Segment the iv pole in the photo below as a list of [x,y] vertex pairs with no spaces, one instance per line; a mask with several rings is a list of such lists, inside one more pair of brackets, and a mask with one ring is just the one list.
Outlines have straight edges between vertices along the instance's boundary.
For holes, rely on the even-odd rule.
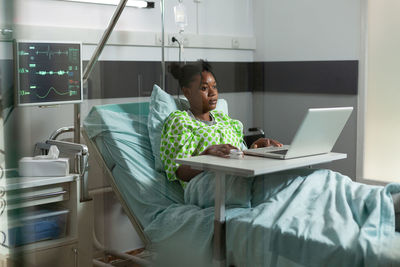
[[160,0],[161,10],[161,17],[162,29],[161,38],[162,56],[162,60],[161,64],[162,72],[162,77],[161,82],[163,90],[167,89],[165,87],[166,72],[165,67],[165,42],[164,31],[165,13],[165,0]]
[[[121,0],[116,9],[110,22],[94,52],[87,65],[84,71],[83,76],[83,85],[87,82],[89,76],[94,66],[101,54],[105,45],[117,22],[128,1],[129,0]],[[80,143],[80,134],[81,104],[74,104],[74,143]],[[161,2],[161,9],[162,31],[162,85],[165,89],[165,70],[164,47],[164,0],[160,0]]]

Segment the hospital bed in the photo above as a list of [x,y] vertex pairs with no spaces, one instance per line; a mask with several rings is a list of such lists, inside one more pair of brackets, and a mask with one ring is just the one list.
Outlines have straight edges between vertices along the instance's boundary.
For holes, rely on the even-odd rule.
[[[332,202],[331,196],[323,197],[320,205],[312,206],[316,201],[307,195],[299,196],[302,202],[292,196],[297,194],[294,177],[296,173],[309,172],[311,170],[297,170],[271,175],[271,199],[265,203],[250,207],[228,207],[226,212],[227,222],[227,238],[226,242],[227,264],[235,266],[400,266],[400,236],[389,224],[389,214],[375,214],[376,218],[364,218],[362,212],[357,215],[346,210],[339,210],[341,203]],[[201,208],[197,206],[184,204],[183,190],[178,182],[168,182],[164,173],[156,170],[148,130],[149,102],[97,106],[92,108],[84,123],[83,135],[89,148],[90,154],[101,164],[104,173],[146,248],[154,253],[153,263],[157,266],[212,266],[213,207]],[[313,209],[322,209],[323,213],[333,213],[326,218],[312,218],[311,213],[304,219],[298,215],[302,212],[313,212],[305,203],[310,203]],[[316,187],[332,186],[320,183],[318,175],[338,175],[333,172],[322,170],[313,174],[309,181],[317,184]],[[353,197],[357,197],[366,202],[373,203],[375,196],[364,196],[355,191]],[[345,180],[342,184],[333,185],[340,189],[352,181]],[[284,186],[278,184],[285,180]],[[380,204],[374,202],[370,207]],[[374,228],[374,222],[379,226]]]

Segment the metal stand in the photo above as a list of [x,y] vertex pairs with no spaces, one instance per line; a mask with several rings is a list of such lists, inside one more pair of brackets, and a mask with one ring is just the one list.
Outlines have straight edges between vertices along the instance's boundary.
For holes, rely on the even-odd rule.
[[221,172],[217,172],[216,175],[215,200],[215,208],[214,215],[215,213],[214,224],[214,239],[213,258],[213,262],[214,266],[222,267],[226,267],[226,233],[225,210],[225,174]]
[[[95,64],[100,56],[105,45],[109,38],[116,24],[128,1],[129,0],[120,0],[120,1],[112,17],[108,26],[88,63],[84,71],[83,76],[83,83],[86,83],[91,72]],[[162,33],[161,39],[162,53],[162,60],[161,64],[162,72],[161,84],[163,89],[165,90],[165,82],[166,77],[165,62],[165,42],[164,38],[165,10],[165,0],[161,0],[160,5],[161,11]],[[81,108],[80,104],[74,104],[74,143],[80,143],[80,108]]]
[[165,31],[164,27],[165,23],[165,0],[161,0],[160,2],[161,14],[162,31],[161,34],[161,46],[162,52],[161,50],[162,56],[161,60],[162,76],[161,85],[163,90],[166,90],[165,86],[166,80],[165,81],[166,77],[165,58]]

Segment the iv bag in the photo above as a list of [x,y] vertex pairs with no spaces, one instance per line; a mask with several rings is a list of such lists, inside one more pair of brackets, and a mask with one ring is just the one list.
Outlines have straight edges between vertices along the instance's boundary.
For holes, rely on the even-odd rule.
[[184,5],[180,2],[179,4],[174,7],[175,22],[180,32],[183,32],[185,27],[186,26],[188,25],[187,20],[186,9]]

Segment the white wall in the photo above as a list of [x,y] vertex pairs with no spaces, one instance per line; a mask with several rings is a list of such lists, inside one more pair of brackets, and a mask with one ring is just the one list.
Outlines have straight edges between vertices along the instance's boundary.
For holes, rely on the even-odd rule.
[[[19,27],[15,35],[18,39],[31,40],[70,40],[83,42],[83,60],[88,60],[95,49],[91,36],[84,36],[85,31],[98,35],[102,32],[89,29],[105,29],[116,7],[108,6],[66,2],[57,0],[15,0],[15,22]],[[222,39],[224,35],[246,40],[253,38],[252,0],[235,0],[234,4],[229,0],[204,0],[199,4],[187,0],[183,2],[189,12],[189,24],[185,32],[195,37],[199,34],[215,40],[229,41],[226,49],[202,48],[188,48],[184,50],[184,60],[195,60],[202,58],[212,61],[253,61],[253,51],[248,49],[231,49],[230,38]],[[18,145],[22,156],[31,155],[34,143],[46,140],[52,132],[62,126],[73,125],[73,105],[64,105],[49,108],[27,107],[15,109],[12,122],[18,124]],[[96,230],[99,238],[105,245],[118,250],[128,250],[137,248],[142,246],[130,223],[111,194],[98,197],[95,203],[95,216]],[[129,38],[136,34],[146,37],[146,32],[156,33],[161,31],[161,16],[159,6],[159,1],[156,1],[156,9],[140,10],[132,8],[125,9],[116,27],[116,31],[131,31]],[[138,60],[161,61],[161,49],[153,43],[143,46],[136,40],[134,45],[121,45],[124,41],[113,39],[120,45],[108,45],[104,50],[100,60]],[[228,93],[220,95],[230,103],[229,110],[233,118],[241,119],[247,128],[252,125],[252,116],[247,107],[252,106],[252,98],[251,93]],[[145,100],[146,98],[128,98],[123,99],[87,100],[82,104],[82,119],[86,116],[92,106],[98,104],[120,103]],[[91,159],[90,182],[90,188],[96,188],[107,185],[96,162]],[[173,18],[172,6],[178,1],[166,1],[166,19],[165,32],[170,33],[177,32]],[[165,57],[166,61],[178,59],[178,48],[167,48]],[[8,57],[6,52],[3,56]]]
[[[361,29],[360,6],[360,0],[349,1],[345,0],[332,1],[328,0],[306,0],[294,1],[266,0],[264,1],[254,1],[254,24],[256,39],[256,50],[254,54],[254,61],[304,61],[355,60],[359,59]],[[253,120],[254,124],[265,129],[274,138],[290,143],[297,128],[308,107],[316,107],[353,106],[355,111],[334,148],[337,151],[348,153],[349,158],[324,166],[341,172],[355,179],[356,173],[356,155],[357,125],[356,119],[357,109],[357,95],[306,94],[271,92],[253,94]]]
[[[107,25],[116,6],[96,5],[84,3],[71,3],[60,0],[32,0],[28,1],[16,0],[16,23],[19,28],[16,32],[17,38],[27,39],[35,38],[51,38],[51,40],[80,39],[85,44],[96,44],[103,32],[96,29],[104,29]],[[185,47],[230,49],[234,48],[245,49],[254,49],[254,44],[252,22],[251,18],[252,5],[250,0],[235,1],[234,6],[228,1],[204,1],[197,3],[188,0],[184,2],[187,8],[188,18],[188,24],[183,34]],[[129,7],[125,8],[112,34],[108,43],[124,45],[131,44],[139,46],[161,46],[161,16],[158,0],[155,9],[137,9]],[[177,46],[172,44],[169,38],[171,34],[177,35],[178,31],[174,21],[173,7],[178,2],[172,1],[166,1],[165,24],[165,45]],[[35,29],[39,27],[45,28],[39,32]],[[225,13],[223,17],[219,15],[220,11]],[[236,20],[240,13],[241,20]],[[31,28],[22,28],[27,25]],[[157,56],[160,53],[158,49]],[[62,8],[63,12],[59,12]]]
[[359,57],[360,35],[360,0],[300,0],[298,1],[267,0],[263,1],[254,1],[254,25],[256,37],[256,44],[255,61],[294,61],[327,60],[357,60]]
[[[16,7],[15,23],[20,24],[50,26],[76,28],[84,28],[103,29],[108,23],[116,6],[100,5],[96,5],[84,3],[74,3],[58,0],[14,0]],[[184,31],[188,33],[195,33],[215,35],[253,36],[252,13],[252,0],[235,0],[234,4],[228,0],[218,0],[220,1],[204,0],[199,4],[193,1],[185,0],[184,3],[188,13],[188,25]],[[117,30],[126,30],[156,32],[161,32],[161,15],[159,6],[161,2],[155,1],[155,9],[139,9],[128,7],[125,8],[115,28]],[[173,8],[179,1],[165,1],[165,28],[166,32],[178,32],[174,20]],[[237,19],[240,16],[241,20]]]

